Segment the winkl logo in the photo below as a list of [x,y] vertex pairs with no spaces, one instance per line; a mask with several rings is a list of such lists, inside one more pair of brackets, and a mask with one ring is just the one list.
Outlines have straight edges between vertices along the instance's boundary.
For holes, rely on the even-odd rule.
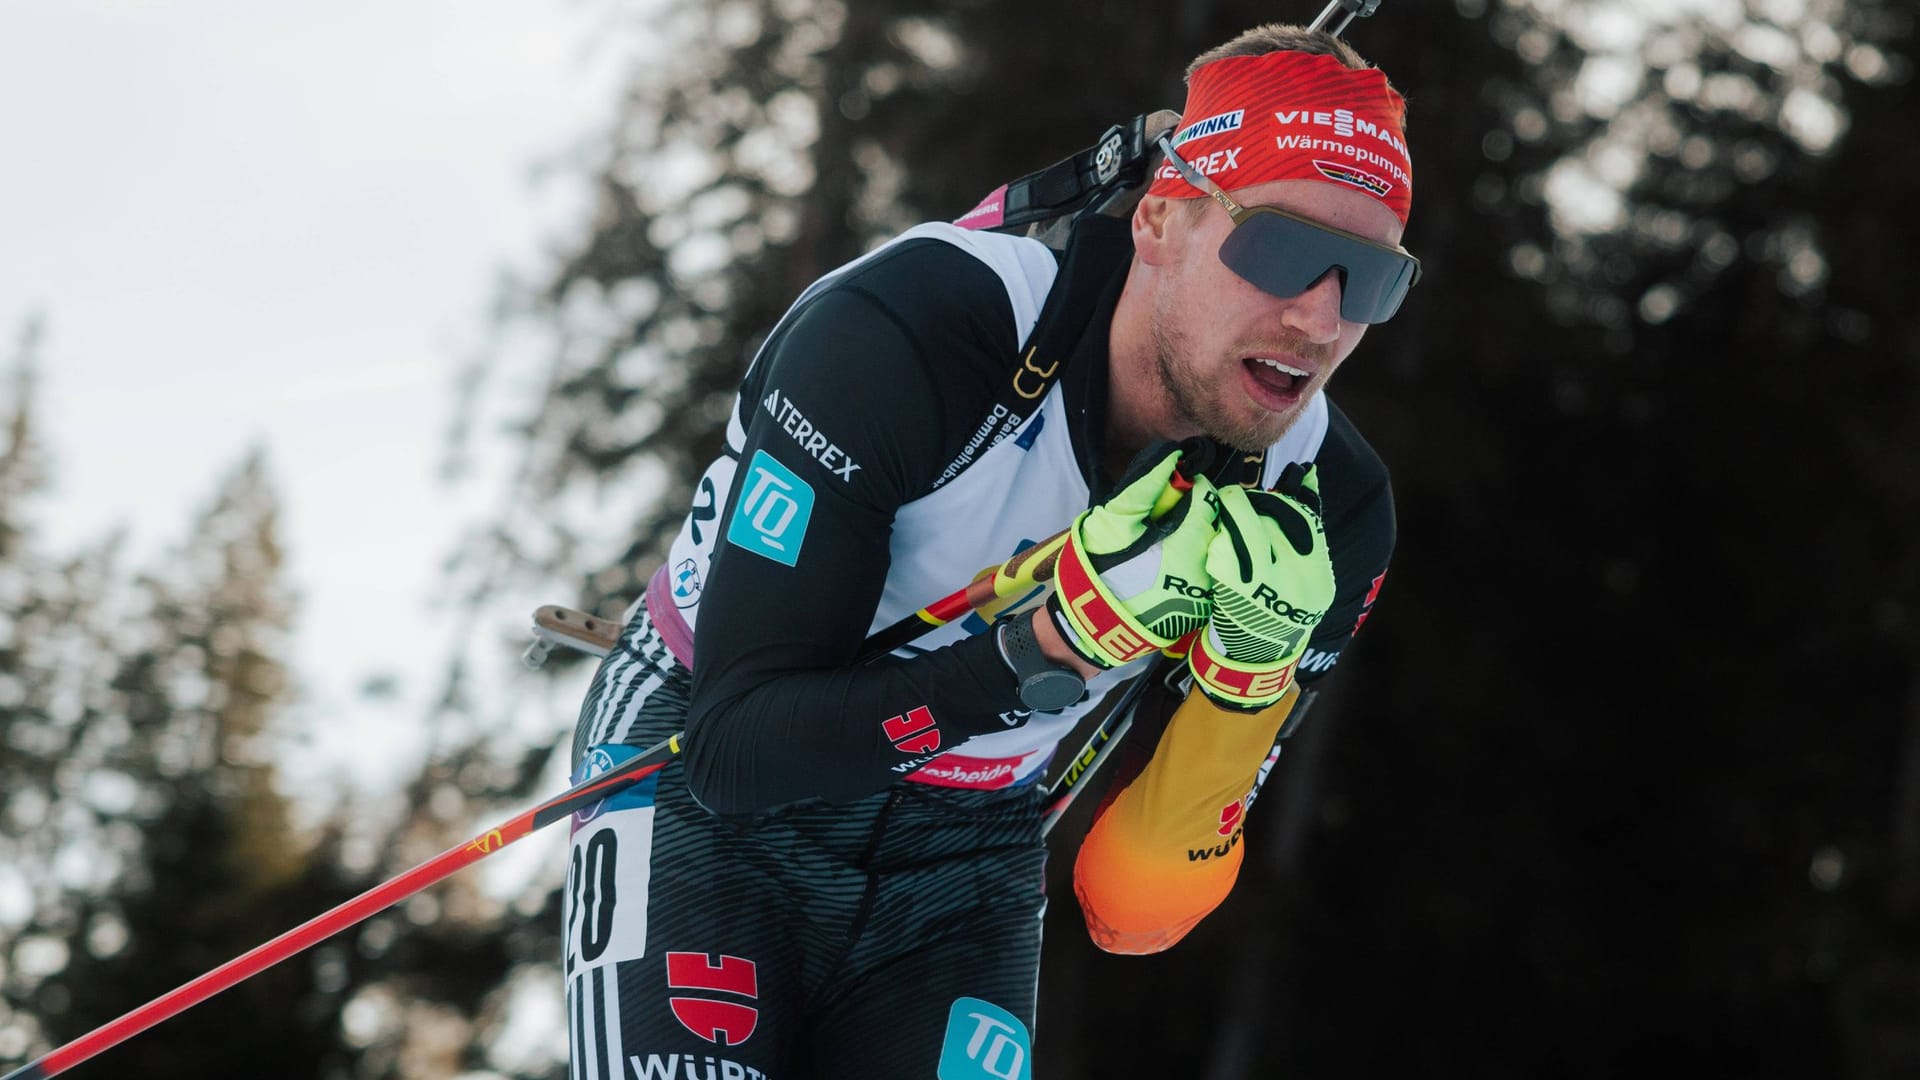
[[919,706],[902,715],[897,715],[883,721],[883,731],[895,748],[905,753],[916,755],[930,753],[940,747],[942,739],[934,717],[926,706]]
[[1175,146],[1180,146],[1191,140],[1203,138],[1224,132],[1239,129],[1243,122],[1244,110],[1236,110],[1203,119],[1187,127],[1177,134],[1172,141]]
[[[740,995],[750,999],[757,998],[757,968],[752,960],[720,954],[717,965],[707,953],[669,952],[665,955],[668,987],[677,990],[697,990]],[[705,1040],[723,1046],[736,1046],[749,1039],[757,1025],[757,1008],[732,1001],[705,997],[673,996],[667,1001],[675,1017],[690,1031]]]

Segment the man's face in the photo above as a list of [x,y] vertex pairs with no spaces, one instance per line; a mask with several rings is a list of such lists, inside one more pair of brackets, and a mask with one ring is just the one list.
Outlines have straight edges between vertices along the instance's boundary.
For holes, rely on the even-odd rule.
[[[1176,204],[1168,216],[1168,251],[1155,295],[1149,329],[1162,391],[1175,437],[1202,432],[1230,446],[1253,450],[1271,445],[1290,427],[1311,395],[1320,389],[1365,333],[1366,326],[1341,319],[1339,275],[1328,274],[1296,298],[1279,298],[1262,291],[1227,268],[1218,257],[1219,246],[1233,225],[1226,210],[1209,197],[1198,211]],[[1393,213],[1370,196],[1320,181],[1272,181],[1230,192],[1244,206],[1273,206],[1389,245],[1398,244],[1403,229]]]

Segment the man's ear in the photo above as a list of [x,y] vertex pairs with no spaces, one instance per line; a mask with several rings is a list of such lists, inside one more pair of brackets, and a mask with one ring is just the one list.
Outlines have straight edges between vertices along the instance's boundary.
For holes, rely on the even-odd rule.
[[1179,201],[1159,196],[1146,195],[1137,203],[1131,218],[1131,230],[1136,255],[1141,261],[1150,265],[1162,265],[1170,260],[1179,238],[1180,223],[1175,212]]

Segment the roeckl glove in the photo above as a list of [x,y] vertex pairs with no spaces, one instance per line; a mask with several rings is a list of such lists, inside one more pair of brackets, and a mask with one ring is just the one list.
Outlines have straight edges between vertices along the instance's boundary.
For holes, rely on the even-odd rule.
[[1047,605],[1069,646],[1095,666],[1110,669],[1168,645],[1205,624],[1212,604],[1206,566],[1208,545],[1213,536],[1215,511],[1212,483],[1199,474],[1185,492],[1173,482],[1182,451],[1160,452],[1156,449],[1140,456],[1112,499],[1081,514],[1070,527],[1056,567],[1056,588]]
[[1233,709],[1256,710],[1272,704],[1285,693],[1312,634],[1334,599],[1335,583],[1321,516],[1321,503],[1313,466],[1290,465],[1272,491],[1231,487],[1218,490],[1220,507],[1217,532],[1208,549],[1206,564],[1212,583],[1212,610],[1207,628],[1198,636],[1187,658],[1196,683],[1215,702]]

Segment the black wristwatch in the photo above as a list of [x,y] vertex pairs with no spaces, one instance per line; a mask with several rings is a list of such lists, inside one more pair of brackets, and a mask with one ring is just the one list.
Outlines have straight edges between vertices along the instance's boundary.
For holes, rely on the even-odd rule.
[[1034,634],[1029,615],[1023,614],[997,625],[996,639],[1001,655],[1015,676],[1020,698],[1027,707],[1037,712],[1057,712],[1081,700],[1085,692],[1085,680],[1075,669],[1052,660],[1044,654]]

